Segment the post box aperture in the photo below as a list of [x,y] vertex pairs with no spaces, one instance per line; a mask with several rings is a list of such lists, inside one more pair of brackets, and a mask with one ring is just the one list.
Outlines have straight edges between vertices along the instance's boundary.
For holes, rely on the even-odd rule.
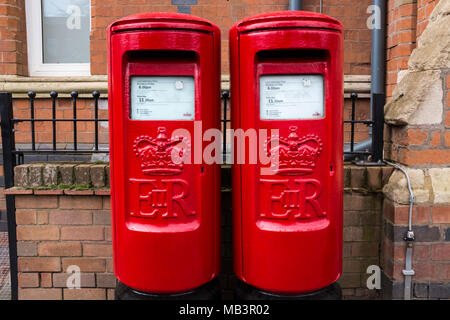
[[[112,213],[114,260],[114,272],[121,284],[140,292],[156,294],[177,294],[195,289],[214,280],[219,271],[220,169],[217,164],[210,165],[192,162],[192,150],[203,148],[203,141],[194,139],[196,127],[200,123],[201,130],[220,127],[220,104],[219,29],[209,22],[189,15],[166,13],[154,13],[131,16],[117,21],[109,27],[109,87]],[[206,198],[201,196],[207,192],[212,196]]]
[[[230,30],[232,120],[232,128],[266,130],[268,137],[261,137],[265,155],[270,161],[266,163],[233,165],[233,194],[234,268],[237,275],[243,282],[260,290],[283,295],[296,295],[318,291],[334,283],[340,277],[342,266],[342,194],[343,148],[342,135],[343,79],[342,26],[338,21],[321,14],[289,11],[265,14],[242,20]],[[245,189],[245,195],[238,195]]]

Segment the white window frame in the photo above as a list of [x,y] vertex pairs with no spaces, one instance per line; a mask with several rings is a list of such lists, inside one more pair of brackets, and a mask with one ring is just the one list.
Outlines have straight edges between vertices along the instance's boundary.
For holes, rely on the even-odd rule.
[[30,76],[90,76],[90,63],[43,63],[42,30],[42,9],[40,0],[26,0],[27,51],[28,53],[28,67]]

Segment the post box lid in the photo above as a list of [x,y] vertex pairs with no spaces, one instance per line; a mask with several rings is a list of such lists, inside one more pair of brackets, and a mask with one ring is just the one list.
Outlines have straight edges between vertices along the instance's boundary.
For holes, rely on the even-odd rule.
[[180,13],[164,12],[149,12],[151,13],[146,13],[131,15],[117,20],[110,25],[109,28],[112,32],[117,32],[129,30],[150,29],[175,29],[194,30],[208,32],[213,32],[217,27],[207,20],[194,16]]
[[342,32],[343,28],[341,23],[337,20],[326,15],[307,11],[281,11],[277,12],[266,13],[247,18],[242,20],[233,26],[240,32],[247,32],[265,29],[290,28],[295,27],[329,29],[336,30]]

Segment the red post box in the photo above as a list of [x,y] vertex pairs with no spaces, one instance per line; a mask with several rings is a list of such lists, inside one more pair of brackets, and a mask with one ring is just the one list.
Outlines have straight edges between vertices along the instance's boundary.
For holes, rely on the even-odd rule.
[[197,163],[186,157],[192,150],[203,150],[203,142],[176,135],[175,130],[184,130],[194,137],[194,129],[199,122],[203,131],[213,128],[220,128],[220,30],[207,20],[188,15],[171,13],[146,13],[126,17],[111,24],[108,29],[109,65],[109,95],[111,190],[114,272],[119,281],[116,297],[122,300],[141,292],[141,297],[190,298],[209,297],[198,293],[197,287],[206,288],[207,293],[216,292],[216,277],[219,271],[220,252],[220,165]]
[[[233,192],[234,270],[241,282],[238,288],[242,298],[264,296],[287,295],[300,297],[304,294],[331,292],[327,286],[334,284],[341,274],[342,256],[343,172],[343,41],[341,23],[325,15],[309,12],[288,11],[263,14],[242,20],[230,29],[232,128],[240,128],[244,131],[266,129],[268,134],[264,146],[264,153],[271,161],[267,164],[237,163],[233,164]],[[247,141],[245,150],[249,150]]]

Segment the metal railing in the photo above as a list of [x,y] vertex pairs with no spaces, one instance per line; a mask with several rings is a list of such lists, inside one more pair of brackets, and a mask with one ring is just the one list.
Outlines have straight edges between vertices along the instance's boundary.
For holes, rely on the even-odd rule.
[[[350,124],[350,140],[349,147],[344,150],[344,156],[361,160],[363,164],[381,164],[383,157],[383,141],[384,119],[384,95],[372,95],[372,105],[376,107],[371,109],[374,110],[370,120],[356,120],[356,105],[358,98],[357,93],[351,93],[350,97],[351,101],[351,111],[350,120],[344,120],[344,124]],[[355,124],[363,124],[367,126],[369,135],[371,136],[371,139],[361,142],[355,143]]]
[[[70,92],[72,107],[71,117],[57,118],[57,103],[58,95],[57,91],[51,91],[49,95],[51,102],[51,118],[36,118],[35,105],[36,93],[31,91],[28,94],[30,118],[14,118],[13,113],[12,93],[0,93],[0,108],[3,162],[4,172],[4,188],[10,188],[14,186],[14,166],[24,163],[24,155],[39,155],[46,154],[63,156],[73,154],[90,154],[109,153],[108,149],[100,148],[99,139],[99,126],[101,122],[107,122],[109,119],[99,118],[99,105],[100,93],[96,91],[92,92],[94,114],[93,118],[77,118],[78,91]],[[373,114],[371,120],[355,120],[358,97],[356,93],[351,93],[351,119],[343,122],[350,125],[350,147],[344,154],[357,156],[363,159],[368,159],[373,163],[382,160],[384,115],[382,107]],[[18,293],[17,268],[17,258],[15,214],[15,204],[13,195],[6,195],[7,216],[9,243],[12,299],[17,299]],[[366,124],[372,135],[371,150],[356,151],[355,132],[356,124]],[[223,161],[226,162],[227,148],[227,136],[225,132],[230,121],[229,116],[229,106],[230,92],[224,89],[221,93],[222,105],[222,126],[224,131],[223,138]],[[94,123],[93,144],[91,148],[79,148],[77,124],[83,122]],[[73,123],[72,144],[71,148],[58,148],[58,124],[64,122]],[[21,123],[30,123],[29,141],[32,143],[26,148],[16,148],[15,137],[16,130],[14,126]],[[45,144],[43,148],[36,139],[36,126],[38,122],[51,123],[52,140],[50,144]],[[374,97],[373,103],[378,106],[384,102],[384,97]]]

